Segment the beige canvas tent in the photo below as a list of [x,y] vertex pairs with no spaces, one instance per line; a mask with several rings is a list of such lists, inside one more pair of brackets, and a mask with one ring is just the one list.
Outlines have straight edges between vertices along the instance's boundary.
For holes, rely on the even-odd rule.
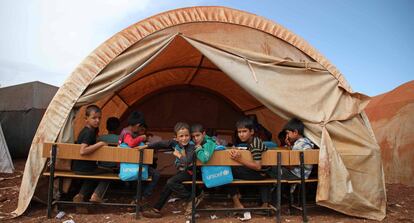
[[[385,217],[386,198],[383,172],[379,148],[363,110],[369,98],[353,91],[338,70],[301,38],[274,22],[253,14],[222,7],[194,7],[169,11],[138,22],[118,33],[101,45],[80,64],[58,91],[47,110],[34,139],[26,165],[16,214],[22,214],[27,208],[46,160],[41,157],[42,142],[47,141],[73,142],[74,134],[81,121],[82,106],[93,103],[102,106],[104,117],[115,116],[120,117],[149,96],[163,90],[180,86],[192,93],[202,89],[211,92],[236,108],[238,112],[257,114],[261,122],[275,133],[277,129],[276,123],[294,116],[303,120],[306,126],[306,135],[320,147],[319,178],[316,200],[319,204],[350,215],[380,220]],[[192,101],[182,101],[180,106],[206,106],[206,104]],[[208,120],[209,116],[220,117],[220,110],[216,109],[218,114],[204,114],[204,120]],[[157,114],[156,105],[152,113],[160,116],[169,114]],[[214,127],[220,121],[212,121],[210,127]]]
[[414,166],[413,162],[414,158],[414,115],[414,81],[410,81],[400,86],[389,92],[373,97],[369,104],[365,110],[370,120],[377,140],[381,148],[382,157],[385,175],[385,179],[387,183],[391,183],[404,184],[410,186],[414,186]]

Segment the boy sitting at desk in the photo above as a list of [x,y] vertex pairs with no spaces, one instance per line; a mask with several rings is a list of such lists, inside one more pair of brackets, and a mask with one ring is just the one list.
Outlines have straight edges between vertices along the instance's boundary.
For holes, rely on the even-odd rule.
[[[231,159],[242,164],[241,166],[232,166],[232,171],[234,179],[255,180],[263,180],[269,177],[266,173],[266,170],[262,168],[261,159],[262,161],[262,153],[268,149],[259,138],[254,136],[255,135],[254,128],[254,124],[252,120],[248,118],[243,118],[236,123],[237,135],[241,142],[248,144],[247,148],[251,153],[253,160],[243,159],[242,160],[240,150],[236,149],[232,149],[229,151]],[[270,193],[268,186],[259,186],[261,197],[262,207],[269,207]],[[233,189],[229,189],[229,192],[233,200],[235,208],[245,208],[240,201],[240,195],[238,191]]]
[[[107,119],[106,124],[106,128],[108,132],[108,134],[102,135],[98,137],[97,141],[102,141],[106,143],[110,146],[116,146],[118,145],[118,141],[119,135],[115,133],[120,126],[120,120],[116,117],[111,117]],[[104,162],[98,161],[98,166],[106,168],[117,169],[118,169],[118,163],[110,162]]]
[[[314,145],[309,139],[304,136],[304,124],[298,118],[293,118],[285,125],[283,129],[285,130],[286,134],[286,141],[288,145],[292,145],[291,148],[293,150],[300,150],[313,149]],[[296,166],[291,168],[282,167],[282,179],[289,180],[296,180],[301,178],[301,174],[300,167]],[[312,169],[312,165],[305,165],[304,177],[307,179],[311,173]]]
[[[85,126],[80,132],[76,142],[77,144],[81,144],[80,155],[85,155],[93,153],[102,147],[108,145],[104,142],[96,142],[96,136],[98,131],[99,125],[101,118],[101,109],[95,105],[91,105],[86,108],[86,114]],[[109,181],[99,181],[98,185],[95,188],[95,181],[91,180],[84,180],[79,193],[73,197],[73,202],[83,202],[86,197],[93,191],[94,191],[89,201],[92,202],[103,202],[103,197],[109,185]],[[111,172],[110,170],[97,167],[96,161],[74,160],[72,163],[72,169],[76,174],[83,175],[95,175],[104,173]]]
[[191,180],[193,172],[192,171],[193,155],[195,151],[195,147],[193,143],[190,143],[191,138],[190,131],[190,127],[187,123],[179,122],[174,126],[175,140],[165,140],[147,145],[139,146],[138,149],[143,149],[147,148],[158,149],[166,148],[174,150],[173,154],[176,158],[175,165],[177,169],[177,173],[175,175],[168,179],[166,184],[161,192],[160,197],[152,208],[143,212],[143,216],[149,218],[162,218],[161,210],[165,204],[172,193],[175,192],[179,198],[189,200],[191,196],[191,191],[187,189],[182,182],[185,181]]

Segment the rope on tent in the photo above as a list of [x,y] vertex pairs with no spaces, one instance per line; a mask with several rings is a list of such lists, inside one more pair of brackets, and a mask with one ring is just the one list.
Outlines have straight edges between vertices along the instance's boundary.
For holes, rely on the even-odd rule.
[[256,83],[258,83],[258,80],[255,72],[252,66],[247,58],[243,57],[246,62],[247,63],[252,74],[254,79],[255,79]]

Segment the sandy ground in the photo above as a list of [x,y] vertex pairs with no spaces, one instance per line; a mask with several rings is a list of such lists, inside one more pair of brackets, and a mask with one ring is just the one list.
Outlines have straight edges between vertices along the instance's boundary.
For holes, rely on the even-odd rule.
[[[20,217],[13,219],[8,219],[7,213],[11,212],[16,208],[18,193],[22,177],[25,160],[15,160],[16,171],[12,174],[0,174],[0,222],[63,222],[67,220],[72,220],[77,223],[82,222],[104,222],[108,223],[121,222],[137,222],[154,223],[185,222],[185,218],[183,214],[185,207],[185,203],[178,201],[172,203],[168,203],[162,211],[164,217],[160,219],[148,219],[142,217],[136,221],[133,211],[126,208],[94,206],[88,208],[88,214],[80,214],[72,207],[62,207],[66,214],[60,219],[46,219],[46,206],[38,202],[32,202],[27,211]],[[414,222],[414,187],[408,187],[404,185],[394,184],[387,184],[387,191],[388,200],[387,209],[387,216],[383,222]],[[344,215],[326,208],[314,205],[308,209],[309,222],[341,222],[345,223],[356,222],[376,222],[374,221],[352,217]],[[233,216],[228,216],[224,213],[201,213],[201,215],[196,222],[222,223],[226,222],[241,222]],[[282,222],[301,222],[302,220],[300,211],[296,211],[289,216],[287,212],[287,205],[282,205]],[[253,214],[252,218],[249,222],[255,223],[264,222],[274,222],[274,217],[262,216]],[[217,204],[205,201],[202,205],[207,206],[215,205]],[[230,206],[230,202],[221,202],[221,205],[226,205]],[[150,203],[155,201],[159,194],[155,194],[153,199]],[[219,218],[212,220],[210,217],[214,214]],[[158,192],[161,190],[162,182],[156,190]],[[109,199],[124,199],[117,196]],[[129,196],[125,199],[130,199]],[[55,216],[56,212],[52,214]]]

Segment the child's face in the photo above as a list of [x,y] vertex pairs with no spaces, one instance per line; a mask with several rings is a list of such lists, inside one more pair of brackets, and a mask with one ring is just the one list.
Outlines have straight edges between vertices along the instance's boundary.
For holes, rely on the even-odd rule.
[[287,141],[291,143],[292,145],[298,138],[299,140],[299,134],[297,130],[292,131],[290,130],[286,130],[286,135]]
[[190,140],[190,134],[188,129],[180,129],[176,134],[176,139],[180,145],[184,146],[188,144]]
[[201,145],[201,144],[203,141],[206,133],[204,132],[194,132],[190,135],[192,135],[192,138],[195,144],[197,145]]
[[98,128],[99,126],[99,125],[101,118],[101,112],[99,112],[91,111],[89,115],[89,116],[86,117],[86,125],[91,127],[94,128]]
[[131,131],[134,133],[138,133],[140,128],[140,124],[135,124],[137,125],[132,125],[131,127]]
[[253,129],[251,130],[247,128],[237,128],[237,131],[239,139],[243,142],[248,142],[252,139],[254,134],[254,130]]
[[145,135],[146,133],[146,128],[145,128],[141,126],[141,127],[138,128],[138,133],[137,131],[138,135]]

